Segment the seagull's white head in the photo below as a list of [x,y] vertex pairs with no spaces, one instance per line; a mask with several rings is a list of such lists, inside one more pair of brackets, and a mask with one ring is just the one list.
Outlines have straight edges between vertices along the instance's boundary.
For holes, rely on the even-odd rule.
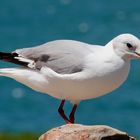
[[140,40],[136,37],[134,35],[128,34],[122,34],[113,39],[112,43],[114,51],[121,57],[127,60],[133,59],[140,58]]

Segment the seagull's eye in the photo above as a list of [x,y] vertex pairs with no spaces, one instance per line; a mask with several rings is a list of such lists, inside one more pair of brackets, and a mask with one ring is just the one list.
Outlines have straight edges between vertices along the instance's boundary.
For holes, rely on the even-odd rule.
[[126,43],[126,44],[129,49],[133,49],[133,47],[130,43]]

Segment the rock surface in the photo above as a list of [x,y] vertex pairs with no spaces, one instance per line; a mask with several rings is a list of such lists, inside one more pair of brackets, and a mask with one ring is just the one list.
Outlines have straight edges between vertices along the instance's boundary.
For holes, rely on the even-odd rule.
[[88,126],[77,124],[68,124],[50,130],[44,134],[38,139],[41,140],[135,140],[135,138],[131,137],[126,133],[116,129],[112,128],[108,126],[102,125]]

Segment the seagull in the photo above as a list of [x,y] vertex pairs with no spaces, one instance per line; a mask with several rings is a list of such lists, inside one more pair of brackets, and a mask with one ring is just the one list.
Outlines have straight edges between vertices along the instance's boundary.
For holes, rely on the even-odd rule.
[[[130,68],[130,63],[132,59],[140,59],[140,40],[132,34],[125,33],[127,34],[121,34],[114,38],[108,43],[104,46],[97,45],[93,45],[77,41],[71,40],[57,40],[49,42],[39,46],[28,48],[18,49],[10,53],[0,52],[0,60],[14,63],[20,66],[19,67],[11,68],[4,68],[0,69],[0,76],[4,76],[9,77],[27,86],[36,91],[50,95],[61,100],[58,110],[59,113],[66,123],[75,123],[75,114],[78,104],[83,100],[94,98],[104,95],[116,89],[127,79]],[[69,116],[66,115],[63,108],[66,100],[70,101],[74,105]]]

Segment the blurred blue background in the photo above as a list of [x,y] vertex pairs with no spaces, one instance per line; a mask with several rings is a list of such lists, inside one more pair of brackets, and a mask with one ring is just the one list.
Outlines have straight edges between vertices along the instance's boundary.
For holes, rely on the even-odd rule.
[[[131,33],[139,37],[140,37],[140,0],[131,1],[133,0],[23,0],[0,0],[0,51],[11,51],[20,48],[36,46],[52,40],[61,39],[72,39],[94,44],[99,44],[104,45],[114,37],[119,34],[124,33]],[[42,133],[51,128],[64,124],[63,120],[58,115],[57,111],[60,101],[47,95],[38,93],[22,85],[11,79],[0,77],[0,132],[13,132],[17,133],[22,132],[37,132]],[[126,131],[132,135],[140,137],[140,61],[133,61],[131,70],[127,81],[118,89],[110,94],[99,98],[81,102],[76,113],[76,122],[89,125],[100,124],[110,125],[111,126]],[[72,106],[71,104],[67,103],[64,109],[69,113]],[[0,62],[0,68],[12,66],[14,65]]]

